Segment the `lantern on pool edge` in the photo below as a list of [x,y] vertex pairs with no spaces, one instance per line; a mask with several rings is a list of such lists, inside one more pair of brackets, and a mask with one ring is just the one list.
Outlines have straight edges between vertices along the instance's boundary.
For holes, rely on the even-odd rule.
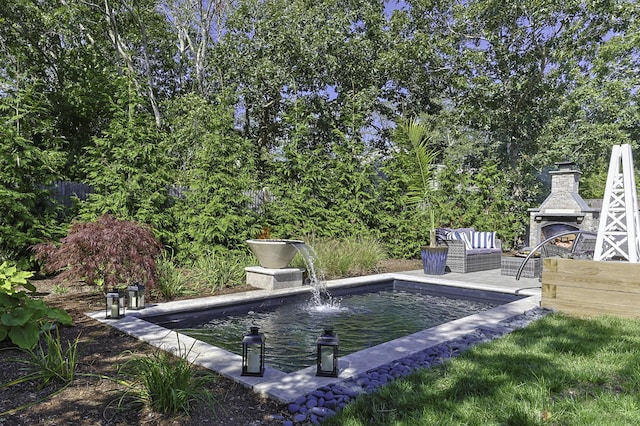
[[124,296],[120,294],[121,293],[115,288],[110,291],[106,293],[106,305],[105,318],[110,319],[117,319],[123,317],[125,314],[125,309]]
[[242,376],[263,376],[264,372],[265,339],[264,334],[259,332],[259,328],[254,326],[255,327],[250,327],[250,333],[243,335],[242,346]]
[[338,377],[338,352],[339,340],[337,334],[334,333],[332,328],[325,328],[323,333],[317,338],[317,376],[332,377]]
[[145,288],[143,284],[135,283],[127,288],[128,292],[128,304],[127,308],[135,310],[139,309],[143,309],[145,306]]

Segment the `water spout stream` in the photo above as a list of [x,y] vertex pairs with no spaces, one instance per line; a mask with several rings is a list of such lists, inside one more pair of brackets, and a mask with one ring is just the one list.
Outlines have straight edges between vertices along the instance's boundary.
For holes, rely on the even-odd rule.
[[340,300],[332,297],[327,288],[324,273],[320,267],[318,255],[313,247],[303,243],[297,243],[293,245],[301,256],[304,262],[309,275],[309,279],[312,290],[312,297],[310,305],[317,309],[340,309]]

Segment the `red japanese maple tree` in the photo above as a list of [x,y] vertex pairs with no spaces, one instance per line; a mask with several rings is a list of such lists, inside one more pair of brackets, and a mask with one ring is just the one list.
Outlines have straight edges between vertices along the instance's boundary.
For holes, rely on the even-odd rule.
[[149,227],[133,221],[120,220],[111,215],[107,214],[100,217],[94,222],[77,222],[72,225],[66,237],[62,239],[59,245],[51,243],[41,243],[32,247],[36,259],[42,263],[43,270],[48,273],[58,273],[56,279],[60,281],[69,280],[84,280],[87,284],[98,285],[104,284],[104,288],[122,286],[135,282],[139,282],[151,288],[156,286],[156,266],[155,259],[161,252],[162,246]]

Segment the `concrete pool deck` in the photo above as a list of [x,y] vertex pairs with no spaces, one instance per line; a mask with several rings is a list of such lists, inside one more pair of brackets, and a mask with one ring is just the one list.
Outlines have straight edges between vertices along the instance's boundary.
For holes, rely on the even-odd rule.
[[519,295],[526,297],[477,314],[465,317],[348,355],[339,358],[339,378],[315,377],[316,365],[291,373],[286,373],[267,366],[263,377],[240,376],[241,356],[149,322],[146,318],[172,313],[199,310],[240,303],[263,298],[274,298],[310,292],[309,286],[278,290],[258,290],[241,293],[170,302],[149,306],[140,311],[127,311],[126,316],[118,320],[107,320],[103,311],[86,314],[91,317],[110,325],[123,332],[164,350],[181,354],[194,363],[211,370],[253,389],[257,392],[286,403],[323,386],[338,383],[372,369],[472,332],[479,328],[497,328],[499,322],[540,306],[540,282],[538,278],[522,278],[516,282],[514,277],[500,275],[500,269],[465,274],[450,273],[440,276],[425,275],[421,270],[382,274],[328,281],[327,286],[329,290],[387,281],[408,281],[440,285],[449,287]]

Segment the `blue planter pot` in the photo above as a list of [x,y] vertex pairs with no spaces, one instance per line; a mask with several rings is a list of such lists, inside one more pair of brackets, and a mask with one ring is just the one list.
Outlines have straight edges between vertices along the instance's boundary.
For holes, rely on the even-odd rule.
[[446,263],[448,251],[448,247],[423,247],[421,250],[421,254],[424,273],[428,275],[441,275],[445,274],[446,268]]

